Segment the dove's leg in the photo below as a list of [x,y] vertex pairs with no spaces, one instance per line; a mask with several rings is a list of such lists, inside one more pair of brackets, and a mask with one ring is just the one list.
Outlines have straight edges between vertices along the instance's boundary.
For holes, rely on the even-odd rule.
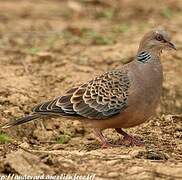
[[98,138],[99,136],[100,141],[101,140],[103,150],[105,148],[117,147],[121,145],[116,145],[109,143],[107,139],[106,139],[102,133],[102,130],[98,129],[95,129],[95,133]]
[[122,140],[121,141],[122,145],[124,142],[128,142],[130,144],[128,145],[135,146],[133,145],[138,146],[143,146],[144,144],[144,143],[134,137],[131,136],[125,132],[120,128],[115,128],[116,131],[120,134],[124,136]]

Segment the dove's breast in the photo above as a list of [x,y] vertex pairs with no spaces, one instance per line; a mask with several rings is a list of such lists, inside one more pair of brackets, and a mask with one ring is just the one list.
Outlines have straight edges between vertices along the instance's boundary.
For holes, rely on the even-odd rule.
[[162,92],[162,85],[163,77],[162,68],[161,64],[154,65],[150,64],[145,64],[143,65],[137,66],[136,65],[134,70],[130,71],[130,75],[129,75],[131,83],[131,88],[129,94],[128,103],[128,107],[124,113],[123,114],[127,116],[127,119],[123,126],[128,126],[128,127],[137,125],[144,122],[155,114],[155,111],[160,101],[160,97]]

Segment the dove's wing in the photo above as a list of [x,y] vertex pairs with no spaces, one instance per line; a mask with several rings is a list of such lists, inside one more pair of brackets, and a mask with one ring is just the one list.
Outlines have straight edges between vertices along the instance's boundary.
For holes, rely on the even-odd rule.
[[78,87],[71,89],[65,93],[65,95],[57,98],[52,101],[49,101],[36,106],[33,110],[34,113],[45,114],[54,114],[66,116],[73,116],[77,115],[92,119],[104,119],[111,116],[117,114],[127,107],[128,91],[130,87],[130,81],[126,69],[121,69],[119,70],[114,70],[106,73]]

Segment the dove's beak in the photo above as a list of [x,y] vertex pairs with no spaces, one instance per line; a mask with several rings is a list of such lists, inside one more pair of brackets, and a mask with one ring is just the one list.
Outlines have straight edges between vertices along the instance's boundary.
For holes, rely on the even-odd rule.
[[168,41],[167,44],[167,46],[171,49],[177,50],[175,45],[171,42]]

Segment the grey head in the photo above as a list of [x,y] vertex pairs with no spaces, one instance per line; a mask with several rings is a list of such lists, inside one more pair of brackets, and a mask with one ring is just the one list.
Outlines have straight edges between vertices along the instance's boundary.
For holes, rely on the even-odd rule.
[[163,51],[161,50],[168,49],[176,49],[175,45],[171,42],[171,38],[169,34],[169,33],[164,30],[158,29],[160,30],[153,30],[145,34],[140,43],[138,52],[145,50],[150,52],[159,53]]
[[[160,60],[160,55],[162,51],[162,50],[167,49],[176,49],[175,45],[171,42],[171,39],[170,34],[163,30],[153,30],[145,34],[140,43],[139,48],[136,59],[140,62],[145,63],[149,62],[153,63],[159,60]],[[154,61],[151,61],[152,60]]]

